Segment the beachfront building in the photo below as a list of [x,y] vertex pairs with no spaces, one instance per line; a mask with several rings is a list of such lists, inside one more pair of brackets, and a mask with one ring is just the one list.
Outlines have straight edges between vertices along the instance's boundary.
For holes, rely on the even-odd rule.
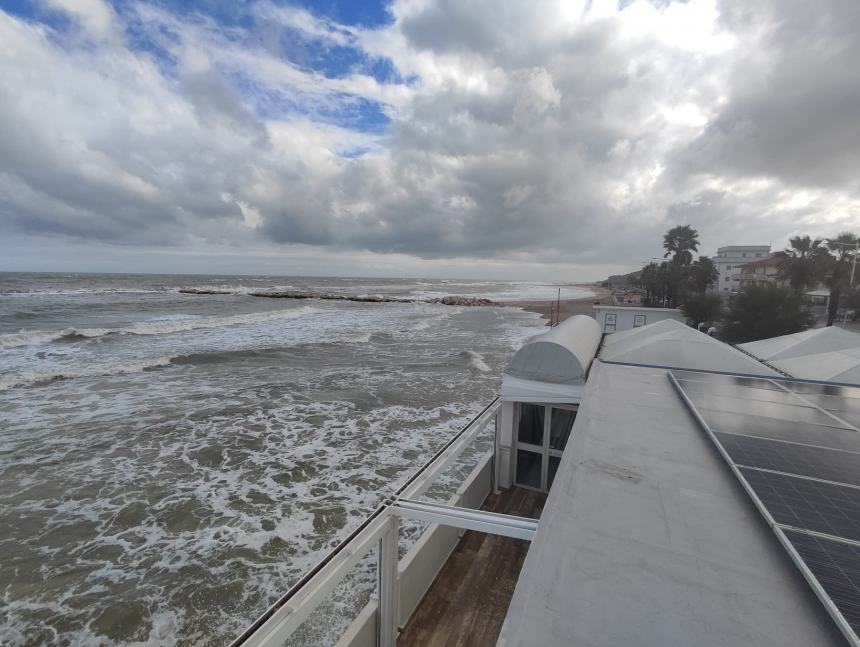
[[752,286],[783,285],[783,281],[780,277],[780,268],[785,258],[784,254],[777,253],[755,261],[750,262],[741,266],[738,284],[739,289]]
[[740,289],[741,270],[744,265],[768,257],[771,249],[770,245],[737,245],[720,247],[712,258],[719,275],[717,280],[711,287],[710,291],[726,296],[736,293]]
[[[234,643],[237,647],[282,645],[365,556],[375,550],[378,562],[376,591],[337,643],[337,647],[386,647],[428,645],[527,647],[636,645],[640,647],[754,645],[759,647],[860,646],[860,511],[855,504],[860,478],[860,388],[789,378],[749,354],[754,350],[773,359],[783,352],[833,349],[855,341],[829,332],[767,341],[745,353],[671,319],[603,337],[592,319],[574,317],[527,343],[512,359],[503,377],[502,395],[451,440],[419,471],[383,500],[378,509]],[[426,496],[431,485],[473,441],[487,443],[486,428],[494,441],[445,506]],[[400,520],[426,522],[423,534],[401,558],[398,548]]]
[[686,319],[682,312],[678,309],[607,305],[594,305],[594,316],[604,334],[611,334],[637,328],[669,319],[684,323]]

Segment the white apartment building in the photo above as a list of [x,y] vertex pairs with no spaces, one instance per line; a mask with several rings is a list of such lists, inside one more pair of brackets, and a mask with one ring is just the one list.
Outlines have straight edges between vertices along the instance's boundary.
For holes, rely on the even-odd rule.
[[728,246],[720,247],[712,258],[719,273],[719,277],[716,283],[712,286],[711,291],[726,296],[738,292],[741,278],[741,269],[744,264],[770,256],[771,245],[747,245],[745,246]]

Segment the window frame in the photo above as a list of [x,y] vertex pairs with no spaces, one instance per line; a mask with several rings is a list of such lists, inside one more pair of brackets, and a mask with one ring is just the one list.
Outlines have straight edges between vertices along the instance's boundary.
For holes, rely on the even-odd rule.
[[[579,404],[571,404],[524,402],[517,402],[515,408],[513,441],[511,450],[512,472],[512,482],[514,486],[534,491],[546,493],[550,490],[548,482],[550,457],[561,458],[565,449],[554,449],[550,447],[550,434],[552,415],[552,410],[557,409],[573,411],[578,413]],[[541,446],[519,441],[519,425],[521,417],[521,409],[523,404],[527,404],[544,407],[543,436],[543,442]],[[517,482],[517,470],[518,454],[520,450],[540,455],[541,461],[540,488]]]

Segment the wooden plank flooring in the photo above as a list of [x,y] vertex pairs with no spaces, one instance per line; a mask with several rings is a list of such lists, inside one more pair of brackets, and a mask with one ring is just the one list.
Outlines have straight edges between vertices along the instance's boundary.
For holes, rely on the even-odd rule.
[[[467,531],[453,552],[399,636],[398,647],[473,647],[494,645],[498,637],[529,545],[527,541]],[[513,488],[498,495],[490,494],[481,509],[525,517],[538,518],[547,495],[517,488]]]

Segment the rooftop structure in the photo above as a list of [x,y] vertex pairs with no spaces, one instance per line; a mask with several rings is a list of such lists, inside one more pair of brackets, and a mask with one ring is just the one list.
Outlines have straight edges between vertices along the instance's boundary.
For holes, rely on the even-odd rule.
[[723,647],[727,645],[797,646],[845,644],[837,629],[782,549],[671,385],[666,370],[595,363],[575,428],[524,564],[498,643],[500,647],[547,647],[565,645],[661,647],[672,646]]
[[830,326],[739,345],[741,349],[794,377],[817,380],[860,385],[860,335],[835,326]]
[[601,337],[600,328],[592,317],[577,315],[569,318],[544,333],[533,338],[516,352],[503,376],[501,391],[502,400],[525,402],[537,401],[550,402],[578,402],[583,392],[589,365],[597,350]]
[[708,370],[755,375],[777,375],[777,372],[739,351],[686,325],[673,320],[665,320],[654,324],[605,337],[600,353],[600,359],[618,363]]
[[668,319],[684,322],[686,318],[680,310],[675,308],[643,307],[624,305],[606,305],[600,304],[594,306],[594,315],[603,333],[607,335],[642,327]]

